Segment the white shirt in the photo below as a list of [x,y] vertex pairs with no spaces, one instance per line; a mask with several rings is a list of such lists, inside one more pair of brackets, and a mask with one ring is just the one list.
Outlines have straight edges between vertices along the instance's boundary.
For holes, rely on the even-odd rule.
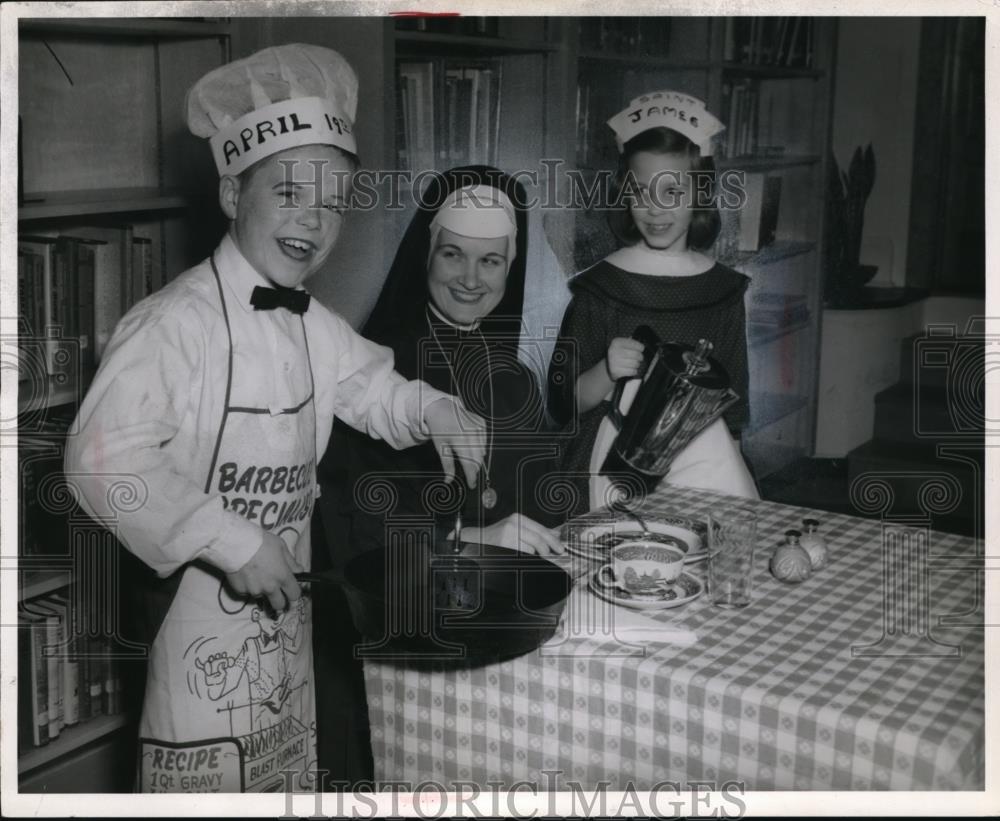
[[[128,548],[163,577],[194,559],[202,559],[228,573],[241,568],[261,546],[262,527],[225,508],[216,490],[204,492],[226,400],[229,341],[218,286],[207,259],[131,309],[117,327],[67,440],[65,467],[68,481],[87,514],[110,525]],[[313,299],[304,318],[315,383],[316,455],[323,456],[335,415],[353,427],[402,449],[428,438],[421,421],[425,407],[445,395],[420,381],[407,381],[393,370],[393,352],[361,337],[345,321]],[[309,393],[309,372],[298,316],[284,309],[257,312],[248,304],[254,286],[270,284],[252,268],[227,234],[214,254],[222,282],[234,344],[232,406],[287,408],[301,402]],[[138,497],[115,492],[116,483],[132,482]]]

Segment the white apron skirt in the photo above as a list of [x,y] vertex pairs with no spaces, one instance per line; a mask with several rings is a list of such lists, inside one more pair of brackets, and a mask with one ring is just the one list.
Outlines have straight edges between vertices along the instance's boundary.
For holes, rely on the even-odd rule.
[[[139,740],[138,785],[142,792],[308,791],[315,789],[314,772],[316,766],[310,601],[305,596],[284,613],[271,613],[265,600],[253,601],[231,596],[221,571],[195,562],[178,571],[183,575],[151,648]],[[310,568],[309,526],[316,489],[316,425],[311,366],[309,392],[281,410],[231,405],[231,396],[243,396],[241,374],[233,370],[233,334],[220,278],[212,260],[229,334],[230,374],[225,411],[205,489],[221,495],[226,508],[261,523],[262,527],[280,536],[300,566]],[[306,353],[305,326],[300,324]]]
[[[735,496],[756,499],[760,496],[736,443],[730,435],[721,416],[697,436],[678,454],[660,485],[666,484],[683,487],[700,488]],[[606,506],[617,499],[613,483],[599,473],[619,431],[606,415],[599,426],[591,454],[589,469],[589,511]],[[625,386],[619,406],[623,415],[628,413],[642,380],[634,377]]]

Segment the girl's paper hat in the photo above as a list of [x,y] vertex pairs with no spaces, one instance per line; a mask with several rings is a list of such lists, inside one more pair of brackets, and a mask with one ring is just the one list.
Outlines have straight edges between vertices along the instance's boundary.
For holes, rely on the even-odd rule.
[[238,174],[259,160],[285,150],[311,144],[331,145],[356,154],[353,126],[357,107],[358,82],[352,67],[338,52],[321,46],[301,44],[287,44],[264,49],[246,58],[229,63],[206,74],[189,90],[186,101],[188,127],[197,136],[209,138],[219,175]]
[[713,151],[712,138],[726,127],[715,116],[708,112],[703,101],[681,92],[664,90],[642,95],[632,100],[628,107],[611,118],[607,123],[614,131],[619,153],[623,153],[625,144],[639,134],[652,128],[665,127],[680,133],[698,146],[701,157],[711,156]]

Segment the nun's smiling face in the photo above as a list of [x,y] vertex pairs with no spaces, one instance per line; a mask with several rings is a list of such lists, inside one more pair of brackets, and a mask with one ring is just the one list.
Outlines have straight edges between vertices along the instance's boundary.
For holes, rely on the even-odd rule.
[[437,244],[431,256],[428,277],[428,289],[433,303],[446,318],[458,325],[469,325],[491,313],[503,299],[508,272],[508,237],[485,239],[472,238],[441,228],[437,238]]
[[266,158],[239,177],[224,177],[220,184],[220,198],[223,210],[231,221],[231,232],[242,254],[261,275],[282,286],[296,287],[320,268],[334,247],[342,227],[348,200],[353,163],[347,155],[334,147],[323,145],[307,145],[281,152]]

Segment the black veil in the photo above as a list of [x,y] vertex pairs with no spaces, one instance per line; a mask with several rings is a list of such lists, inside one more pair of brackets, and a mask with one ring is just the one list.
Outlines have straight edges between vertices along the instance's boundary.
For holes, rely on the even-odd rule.
[[527,258],[527,201],[524,187],[512,177],[493,167],[479,165],[460,167],[434,175],[423,194],[417,210],[404,235],[373,311],[361,333],[373,341],[393,348],[397,357],[396,368],[407,378],[417,377],[412,368],[413,347],[405,342],[426,334],[426,307],[429,301],[427,262],[430,246],[430,226],[437,211],[450,193],[460,188],[478,184],[489,185],[504,192],[514,206],[517,227],[516,254],[507,276],[505,293],[499,304],[480,324],[480,330],[490,341],[491,346],[517,345],[521,327]]

